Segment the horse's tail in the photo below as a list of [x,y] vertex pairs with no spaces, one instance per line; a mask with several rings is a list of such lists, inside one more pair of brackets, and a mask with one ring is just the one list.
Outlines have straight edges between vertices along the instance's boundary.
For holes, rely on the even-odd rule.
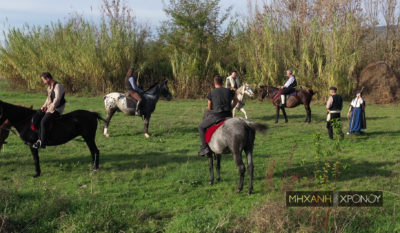
[[96,112],[92,112],[95,116],[97,119],[98,120],[102,120],[100,121],[106,122],[106,121],[100,114]]
[[244,119],[243,119],[245,122],[252,130],[261,132],[264,136],[266,132],[268,130],[268,126],[266,125],[254,122]]

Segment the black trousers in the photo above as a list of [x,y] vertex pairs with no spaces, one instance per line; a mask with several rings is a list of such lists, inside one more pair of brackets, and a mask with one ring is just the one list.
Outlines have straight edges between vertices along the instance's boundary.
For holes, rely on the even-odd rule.
[[207,129],[208,128],[214,124],[218,123],[219,122],[228,117],[232,117],[232,112],[227,112],[215,113],[209,112],[206,117],[205,117],[201,123],[198,128],[200,136],[201,144],[202,144],[202,148],[205,148],[207,145],[205,141],[205,133]]
[[55,111],[54,113],[46,113],[42,119],[41,121],[40,128],[40,139],[43,145],[47,144],[46,135],[47,132],[49,128],[49,123],[54,119],[60,116],[59,112]]
[[[327,122],[326,128],[327,126],[329,138],[333,139],[333,135],[334,135],[333,131],[333,127],[332,123],[334,119],[338,119],[340,121],[341,116],[340,113],[332,113],[331,116],[331,120]],[[342,136],[343,134],[340,128],[339,134]]]
[[294,92],[295,90],[295,88],[291,87],[287,87],[289,88],[283,88],[282,92],[280,93],[283,95],[288,95]]

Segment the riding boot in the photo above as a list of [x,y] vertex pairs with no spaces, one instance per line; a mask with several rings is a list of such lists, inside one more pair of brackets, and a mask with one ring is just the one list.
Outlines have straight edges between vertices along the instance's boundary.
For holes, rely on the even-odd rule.
[[140,116],[141,114],[140,110],[140,106],[142,101],[138,101],[136,106],[135,115]]
[[204,146],[202,145],[199,152],[198,151],[198,156],[204,156],[210,154],[211,151],[210,150],[208,146],[209,145]]

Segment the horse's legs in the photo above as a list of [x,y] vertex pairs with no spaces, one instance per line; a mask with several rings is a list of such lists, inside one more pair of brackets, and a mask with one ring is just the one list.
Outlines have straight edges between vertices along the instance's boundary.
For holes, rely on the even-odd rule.
[[288,123],[287,115],[286,114],[285,107],[282,107],[282,111],[285,119],[285,123]]
[[244,108],[239,109],[244,113],[245,117],[245,119],[248,119],[246,111],[245,112]]
[[307,116],[305,122],[310,123],[311,121],[311,110],[310,106],[306,104],[307,105],[304,105],[306,110]]
[[239,149],[235,149],[237,150],[233,151],[233,154],[236,165],[237,165],[240,176],[239,184],[238,185],[237,192],[239,192],[243,189],[243,185],[245,170],[245,166],[242,160],[241,151]]
[[214,181],[214,177],[213,164],[213,156],[212,154],[208,156],[209,164],[210,182],[209,180],[209,184],[212,185],[213,185]]
[[149,122],[151,117],[151,115],[145,115],[144,120],[144,129],[145,137],[147,138],[151,137],[150,136],[148,133]]
[[113,117],[113,116],[117,109],[116,108],[112,108],[108,110],[107,111],[107,115],[105,124],[103,134],[104,136],[109,137],[109,135],[107,131],[108,131],[108,127],[112,117]]
[[275,123],[278,123],[280,111],[280,108],[277,104],[276,109],[276,119]]
[[254,166],[252,156],[253,152],[252,148],[250,149],[245,149],[245,154],[246,152],[248,166],[249,180],[249,185],[248,194],[250,195],[252,193],[253,189],[253,176]]
[[89,137],[91,136],[84,136],[84,139],[86,143],[90,150],[92,157],[92,169],[95,170],[99,169],[99,151],[95,143],[95,136]]
[[220,165],[221,161],[221,155],[219,154],[216,155],[217,161],[216,167],[217,175],[217,181],[220,181],[220,171],[221,165],[220,167],[221,163]]
[[39,162],[38,149],[30,148],[31,151],[33,156],[36,172],[36,174],[32,177],[34,178],[39,177],[41,173],[40,164]]

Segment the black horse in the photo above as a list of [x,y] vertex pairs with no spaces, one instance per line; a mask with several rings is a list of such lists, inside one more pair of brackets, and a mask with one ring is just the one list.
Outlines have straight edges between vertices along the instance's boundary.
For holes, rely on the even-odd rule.
[[[150,137],[148,133],[148,128],[151,115],[154,111],[157,103],[161,95],[165,97],[169,101],[173,98],[170,92],[166,81],[162,81],[155,84],[145,91],[143,95],[143,105],[141,113],[144,120],[144,129],[145,137],[148,138]],[[120,111],[128,115],[135,115],[136,106],[136,102],[122,93],[114,92],[107,94],[104,98],[104,102],[107,115],[103,133],[104,136],[109,137],[108,131],[108,127],[111,120],[115,112]]]
[[[301,104],[303,104],[305,108],[306,112],[306,117],[305,122],[310,123],[311,121],[311,112],[310,103],[314,94],[313,90],[309,89],[300,89],[295,96],[290,96],[286,103],[286,108],[292,108],[296,107]],[[283,107],[279,106],[279,103],[281,103],[280,94],[281,89],[271,86],[260,86],[259,95],[259,100],[262,101],[266,97],[272,99],[272,103],[276,108],[276,118],[275,123],[278,123],[280,109],[281,109],[285,119],[286,124],[288,121],[284,105]]]
[[[92,157],[93,170],[97,170],[99,167],[99,151],[95,143],[96,129],[97,131],[98,120],[106,121],[97,113],[87,111],[85,110],[78,110],[62,115],[54,120],[50,126],[50,130],[48,136],[47,145],[50,146],[60,145],[65,143],[78,136],[82,136],[90,150]],[[41,173],[38,149],[32,148],[32,144],[38,140],[38,133],[31,129],[31,118],[37,111],[24,107],[18,106],[1,101],[0,102],[0,125],[7,119],[10,123],[18,132],[21,139],[29,146],[32,153],[36,170],[36,174],[32,177],[38,177]]]

